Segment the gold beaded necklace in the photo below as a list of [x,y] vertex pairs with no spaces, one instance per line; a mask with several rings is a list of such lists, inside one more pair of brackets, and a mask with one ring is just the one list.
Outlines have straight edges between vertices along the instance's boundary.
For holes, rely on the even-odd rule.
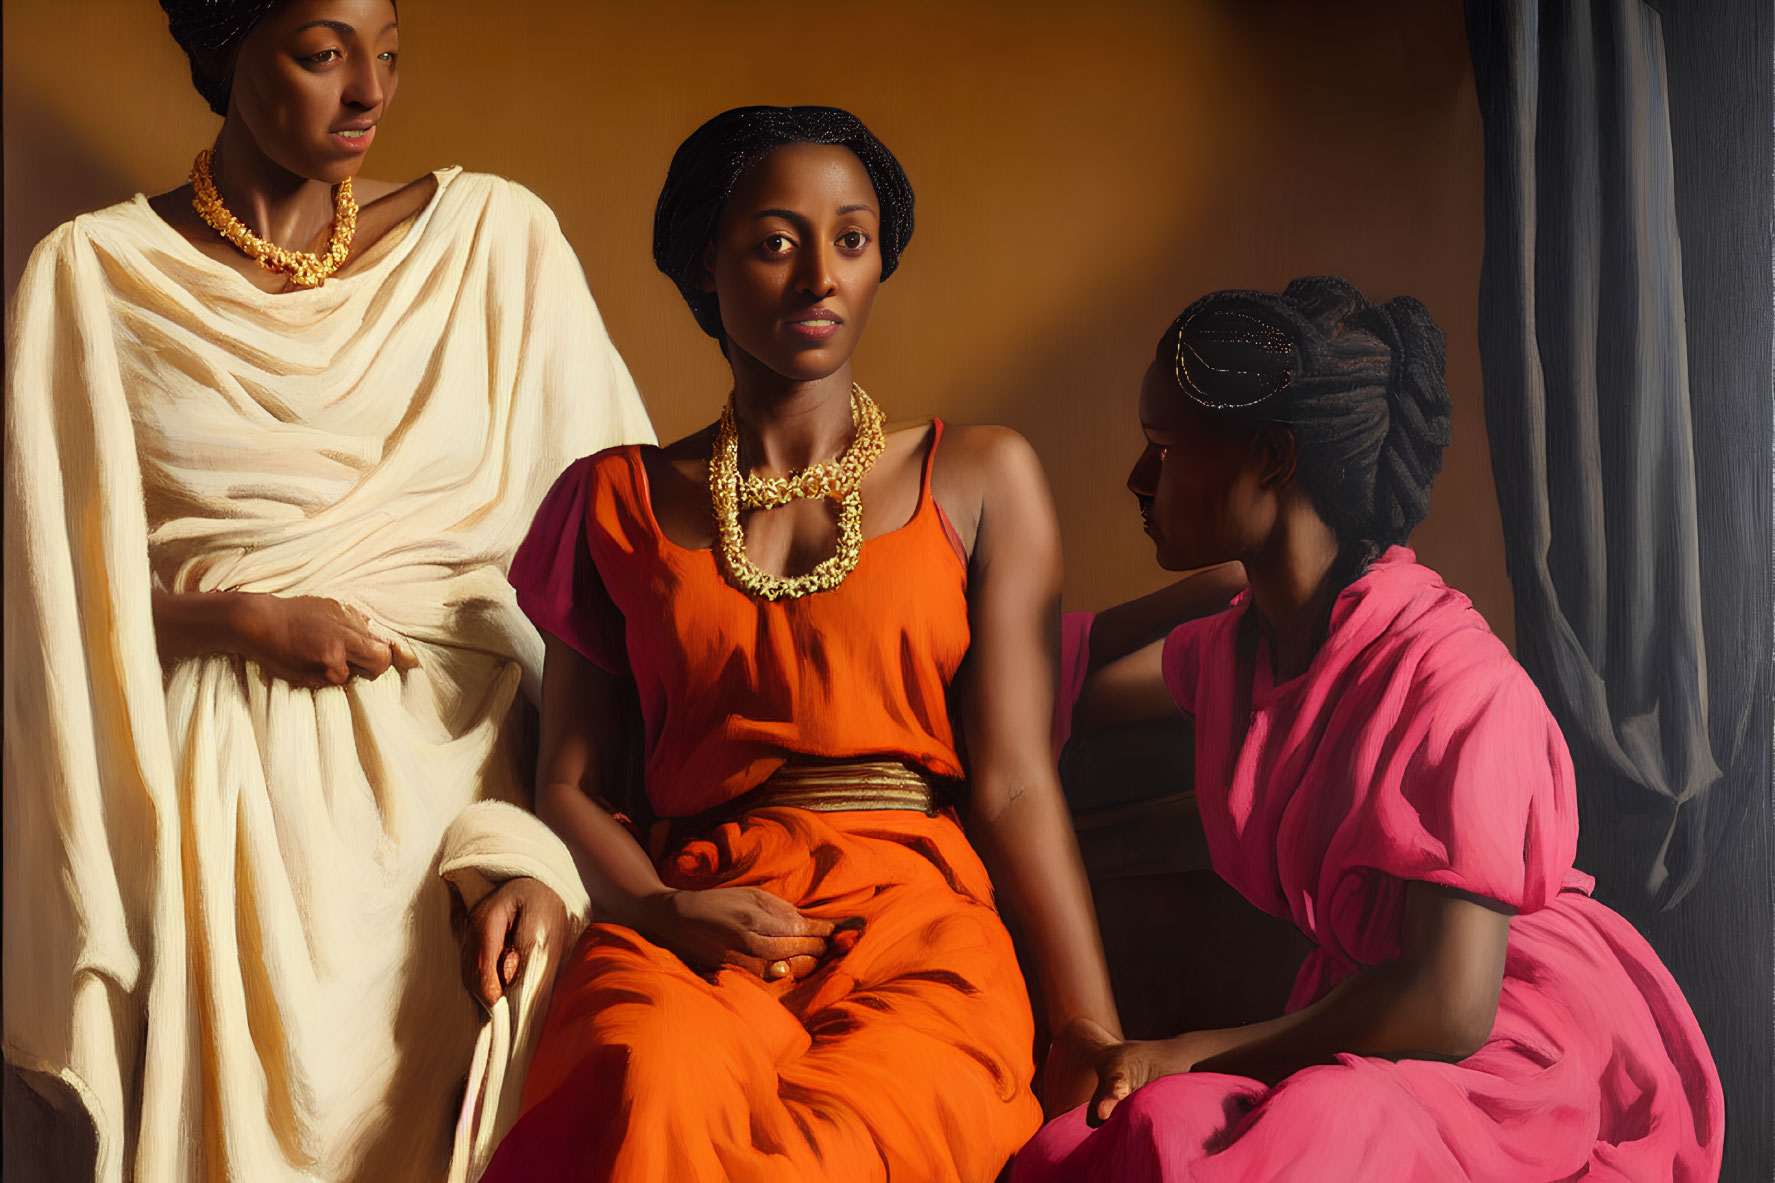
[[322,255],[279,247],[260,238],[227,209],[215,187],[211,173],[213,150],[204,148],[196,157],[190,179],[194,193],[192,207],[204,221],[242,252],[269,270],[286,273],[298,287],[318,287],[346,261],[354,235],[358,210],[349,176],[339,184],[335,196],[335,216],[327,252]]
[[[793,598],[838,587],[859,563],[862,543],[862,480],[885,448],[884,415],[859,385],[853,384],[851,401],[855,439],[836,462],[825,462],[779,478],[740,477],[737,421],[732,398],[723,410],[709,464],[709,485],[717,536],[717,551],[730,583],[747,594],[771,601]],[[783,505],[798,497],[839,499],[838,539],[834,554],[803,575],[791,577],[772,576],[755,566],[748,558],[739,516],[742,501],[748,509]]]

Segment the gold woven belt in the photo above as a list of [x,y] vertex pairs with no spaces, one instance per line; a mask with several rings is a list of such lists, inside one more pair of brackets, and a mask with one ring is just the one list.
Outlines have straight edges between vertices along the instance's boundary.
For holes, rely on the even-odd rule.
[[898,761],[873,760],[824,763],[789,762],[782,766],[760,786],[730,804],[746,810],[777,805],[824,812],[856,810],[914,810],[934,815],[940,807],[938,788],[927,774]]
[[821,812],[907,810],[935,816],[943,806],[942,782],[901,762],[889,760],[856,760],[829,762],[791,762],[783,765],[758,787],[730,801],[692,816],[660,819],[655,825],[649,847],[656,856],[692,835],[705,834],[754,810],[771,807],[789,807]]

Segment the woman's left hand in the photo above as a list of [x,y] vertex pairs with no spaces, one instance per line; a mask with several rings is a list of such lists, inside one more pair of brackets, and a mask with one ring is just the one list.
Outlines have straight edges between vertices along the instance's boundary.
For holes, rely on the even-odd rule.
[[1208,1045],[1203,1032],[1189,1032],[1169,1039],[1152,1041],[1130,1040],[1099,1045],[1095,1058],[1097,1075],[1096,1088],[1087,1106],[1086,1121],[1092,1128],[1101,1125],[1120,1102],[1136,1090],[1164,1076],[1188,1072],[1197,1063],[1215,1053]]
[[515,878],[502,884],[470,911],[462,951],[463,980],[469,991],[489,1009],[520,974],[529,951],[538,943],[566,930],[566,911],[557,894],[533,878]]

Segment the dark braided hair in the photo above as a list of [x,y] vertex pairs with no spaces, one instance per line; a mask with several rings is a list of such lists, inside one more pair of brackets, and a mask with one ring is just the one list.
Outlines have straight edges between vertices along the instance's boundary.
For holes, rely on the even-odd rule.
[[913,190],[898,160],[853,114],[837,108],[814,106],[779,107],[755,106],[730,109],[705,122],[680,145],[671,161],[655,212],[653,250],[655,264],[678,288],[704,332],[720,341],[724,337],[716,293],[701,291],[696,274],[706,245],[712,239],[722,206],[745,175],[777,148],[796,143],[841,145],[851,150],[863,164],[881,205],[879,241],[883,281],[892,274],[913,232]]
[[1195,302],[1175,321],[1158,346],[1158,361],[1170,369],[1179,389],[1213,419],[1232,427],[1286,426],[1296,439],[1297,476],[1311,501],[1342,543],[1349,578],[1354,578],[1388,546],[1404,543],[1428,511],[1431,486],[1450,438],[1450,402],[1445,382],[1445,337],[1421,302],[1405,295],[1375,306],[1342,277],[1312,277],[1294,280],[1281,294],[1237,290],[1212,293]]
[[169,31],[187,55],[194,86],[216,114],[226,116],[231,88],[231,78],[210,76],[200,63],[200,55],[217,53],[235,48],[275,4],[277,0],[159,0],[168,18]]

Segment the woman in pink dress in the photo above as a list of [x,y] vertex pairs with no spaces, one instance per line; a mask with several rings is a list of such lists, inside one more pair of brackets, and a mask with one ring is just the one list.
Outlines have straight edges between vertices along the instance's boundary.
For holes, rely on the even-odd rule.
[[1167,1040],[1122,1042],[1095,1032],[1096,1097],[1047,1126],[1016,1160],[1016,1183],[1074,1180],[1363,1180],[1715,1180],[1722,1156],[1723,1104],[1716,1070],[1688,1004],[1647,943],[1624,919],[1590,898],[1591,878],[1572,868],[1578,824],[1572,767],[1563,738],[1532,683],[1466,599],[1402,545],[1424,514],[1449,430],[1441,332],[1410,297],[1372,306],[1345,280],[1299,279],[1282,293],[1218,292],[1195,303],[1168,330],[1141,387],[1140,413],[1148,444],[1129,479],[1164,567],[1181,571],[1240,561],[1250,584],[1226,610],[1182,624],[1165,640],[1106,662],[1087,679],[1076,710],[1079,724],[1181,711],[1195,718],[1198,805],[1216,871],[1261,909],[1292,920],[1315,944],[1282,1017],[1236,1029],[1191,1031]]

